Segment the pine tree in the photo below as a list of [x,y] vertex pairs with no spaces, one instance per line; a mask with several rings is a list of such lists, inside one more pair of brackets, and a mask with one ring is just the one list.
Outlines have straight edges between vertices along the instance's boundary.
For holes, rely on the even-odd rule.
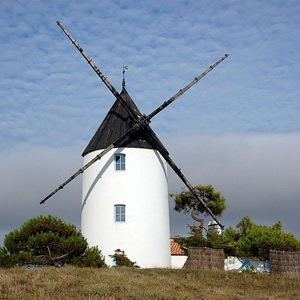
[[22,225],[18,230],[16,229],[5,236],[4,247],[0,249],[0,266],[5,267],[10,267],[26,265],[44,265],[61,266],[69,264],[92,267],[98,267],[105,266],[104,259],[100,251],[96,248],[89,248],[86,240],[81,233],[77,231],[75,226],[64,222],[58,218],[50,216],[40,216],[29,220]]

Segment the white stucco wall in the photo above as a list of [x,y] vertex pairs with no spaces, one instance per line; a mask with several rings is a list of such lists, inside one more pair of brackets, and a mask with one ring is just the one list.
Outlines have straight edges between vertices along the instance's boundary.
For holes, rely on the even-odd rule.
[[172,255],[171,258],[171,268],[180,269],[182,268],[186,261],[188,257],[186,256],[180,255],[182,256],[176,255]]
[[[100,160],[85,171],[83,175],[81,231],[87,239],[90,246],[98,246],[106,258],[107,263],[112,264],[109,255],[114,254],[114,250],[119,249],[123,250],[128,257],[142,267],[171,267],[170,242],[170,234],[167,179],[167,167],[165,162],[158,152],[150,149],[126,148],[113,149]],[[126,204],[126,222],[115,222],[114,209],[115,204]],[[115,171],[114,153],[122,153],[126,155],[126,171]],[[102,151],[95,151],[84,156],[84,164],[85,164]]]

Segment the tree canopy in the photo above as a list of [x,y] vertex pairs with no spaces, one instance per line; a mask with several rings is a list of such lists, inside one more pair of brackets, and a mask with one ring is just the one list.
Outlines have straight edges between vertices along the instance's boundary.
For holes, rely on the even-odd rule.
[[285,233],[282,229],[282,224],[280,221],[276,222],[273,226],[259,225],[255,224],[250,218],[246,216],[236,225],[237,229],[234,242],[235,243],[236,253],[241,256],[253,256],[265,258],[268,258],[270,250],[291,251],[300,251],[300,243],[295,237],[292,233]]
[[77,231],[75,226],[64,222],[58,218],[51,216],[40,216],[29,220],[23,224],[20,228],[13,231],[6,235],[4,241],[4,247],[0,248],[0,266],[5,267],[9,267],[32,264],[35,265],[50,265],[59,266],[72,264],[73,265],[93,267],[100,267],[105,266],[104,258],[99,250],[95,247],[89,248],[86,240],[81,233]]
[[191,231],[190,236],[186,237],[175,237],[174,240],[185,247],[207,247],[224,249],[226,255],[233,255],[243,257],[257,257],[263,259],[268,259],[270,250],[291,251],[300,251],[300,241],[298,241],[292,233],[285,233],[282,229],[282,223],[279,221],[272,226],[260,225],[255,224],[247,215],[236,225],[236,229],[229,227],[221,234],[219,234],[215,231],[208,232],[206,238],[198,235]]
[[[199,196],[206,204],[216,216],[221,216],[226,207],[225,203],[226,199],[222,196],[220,192],[215,192],[213,185],[202,186],[204,185],[198,185],[194,187],[196,191]],[[175,199],[175,205],[174,210],[181,212],[181,211],[188,212],[191,210],[195,210],[196,214],[203,213],[206,215],[207,213],[204,206],[194,197],[190,191],[184,191],[184,189],[181,193],[175,194],[171,194],[169,195]]]

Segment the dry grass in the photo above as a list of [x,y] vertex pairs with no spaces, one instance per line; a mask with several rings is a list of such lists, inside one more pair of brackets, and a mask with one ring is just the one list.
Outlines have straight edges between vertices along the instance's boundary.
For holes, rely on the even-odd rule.
[[0,299],[127,299],[300,299],[300,277],[278,276],[271,276],[258,274],[233,273],[222,271],[204,271],[157,269],[126,269],[120,268],[98,269],[67,267],[58,269],[50,267],[30,270],[24,268],[0,269]]

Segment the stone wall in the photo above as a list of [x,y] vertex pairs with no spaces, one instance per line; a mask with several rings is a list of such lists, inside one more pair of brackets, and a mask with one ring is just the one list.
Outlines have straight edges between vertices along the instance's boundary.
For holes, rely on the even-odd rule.
[[223,249],[200,248],[199,248],[189,248],[188,251],[188,258],[183,267],[185,269],[215,269],[224,270],[224,260],[225,258]]
[[285,273],[300,275],[300,252],[292,252],[274,251],[270,251],[270,256],[271,274],[287,274]]

